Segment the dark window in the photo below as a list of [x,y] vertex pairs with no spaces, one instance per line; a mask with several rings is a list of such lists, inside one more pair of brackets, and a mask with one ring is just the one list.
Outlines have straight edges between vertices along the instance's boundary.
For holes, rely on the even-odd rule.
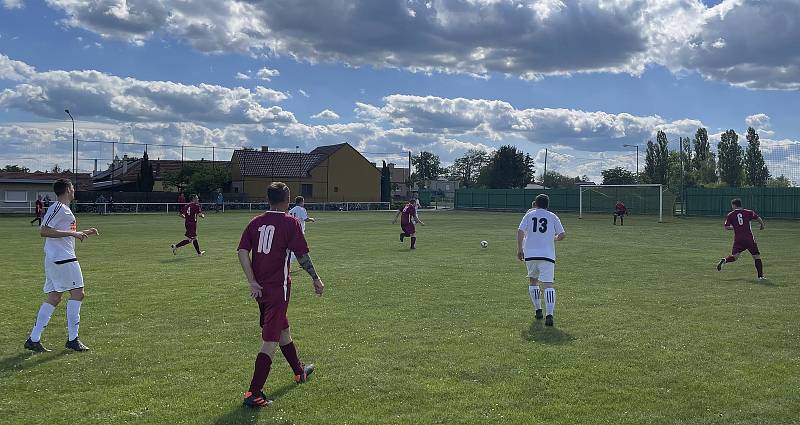
[[313,185],[311,184],[302,184],[301,187],[301,195],[305,198],[309,198],[313,197]]
[[339,190],[338,186],[334,186],[334,191],[335,193],[339,191]]

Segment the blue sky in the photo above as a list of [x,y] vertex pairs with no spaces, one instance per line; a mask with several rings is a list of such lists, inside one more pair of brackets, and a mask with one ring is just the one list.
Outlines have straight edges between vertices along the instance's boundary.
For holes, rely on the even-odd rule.
[[[612,15],[590,1],[488,0],[484,2],[395,0],[380,9],[357,2],[272,2],[244,12],[236,3],[197,2],[197,7],[168,2],[128,1],[125,8],[101,10],[114,2],[88,1],[85,7],[66,1],[0,0],[0,164],[18,158],[45,157],[38,162],[52,162],[65,135],[55,123],[64,123],[63,108],[68,105],[79,120],[82,139],[126,140],[133,124],[137,141],[186,143],[227,147],[246,145],[309,149],[321,144],[348,141],[367,152],[435,151],[448,163],[470,148],[492,149],[509,142],[537,156],[545,146],[566,156],[560,164],[565,172],[597,175],[600,168],[616,165],[630,166],[632,159],[622,143],[643,143],[661,128],[675,141],[704,124],[712,135],[730,127],[743,133],[748,123],[759,127],[763,140],[787,143],[800,139],[800,125],[794,116],[800,105],[800,54],[796,45],[800,7],[796,1],[621,1]],[[255,76],[263,67],[280,73],[266,81]],[[737,27],[742,22],[754,30],[744,42]],[[339,118],[313,118],[324,109],[334,111]],[[614,31],[607,24],[630,14]],[[77,73],[87,70],[99,71],[94,76]],[[178,83],[182,86],[163,88],[165,82]],[[87,100],[86,91],[100,93]],[[349,6],[349,14],[335,15]],[[339,8],[322,10],[333,3]]]

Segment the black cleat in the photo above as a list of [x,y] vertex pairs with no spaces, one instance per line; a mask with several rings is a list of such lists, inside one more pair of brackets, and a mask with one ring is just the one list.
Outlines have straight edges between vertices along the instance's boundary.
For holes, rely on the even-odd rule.
[[304,383],[308,381],[309,377],[315,370],[315,366],[314,364],[310,364],[308,365],[303,365],[303,374],[301,375],[294,375],[294,380],[297,384]]
[[255,408],[269,407],[273,402],[273,401],[267,398],[265,394],[261,391],[257,394],[252,393],[248,391],[244,394],[245,398],[243,402],[244,405]]
[[82,352],[89,351],[89,347],[85,346],[77,337],[75,339],[71,341],[67,341],[65,345],[66,348],[71,349],[78,352]]
[[722,271],[721,270],[723,266],[726,262],[726,260],[727,259],[724,258],[720,259],[716,267],[718,271]]
[[173,255],[176,255],[177,251],[177,249],[176,245],[172,244],[170,247],[171,247]]
[[41,343],[42,342],[34,342],[29,338],[25,341],[24,348],[37,353],[49,352],[52,351],[44,347]]
[[542,309],[536,309],[535,313],[535,317],[538,321],[539,320],[543,319],[544,315],[543,317]]
[[554,326],[553,320],[553,316],[551,315],[547,315],[545,319],[545,326],[550,326],[550,327]]
[[400,236],[400,241],[401,243],[405,241],[404,240],[405,234],[401,233]]

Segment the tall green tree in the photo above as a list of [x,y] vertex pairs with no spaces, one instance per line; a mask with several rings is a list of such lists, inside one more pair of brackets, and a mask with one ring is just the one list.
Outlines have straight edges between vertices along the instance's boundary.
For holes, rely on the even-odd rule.
[[146,149],[140,163],[140,169],[139,173],[137,177],[137,185],[138,191],[143,192],[152,192],[154,185],[154,178],[152,164],[149,160],[148,154]]
[[587,176],[582,176],[570,177],[554,171],[548,171],[542,175],[542,184],[548,188],[575,188],[576,183],[584,182],[588,182],[589,180]]
[[634,173],[620,166],[614,168],[608,169],[601,171],[603,179],[602,184],[610,185],[631,184],[636,184],[636,177]]
[[656,184],[668,184],[669,160],[668,139],[664,132],[659,130],[657,133],[656,142],[648,141],[646,151],[644,176],[647,183]]
[[417,155],[412,157],[412,163],[415,168],[418,179],[424,181],[435,180],[445,171],[441,166],[440,157],[430,152],[424,151]]
[[26,167],[17,165],[13,165],[6,165],[4,168],[0,169],[0,171],[6,172],[10,172],[29,173],[30,169]]
[[744,159],[746,180],[746,184],[750,186],[762,187],[766,185],[770,177],[769,170],[765,163],[760,147],[760,142],[758,134],[753,127],[748,127],[746,137],[748,144]]
[[391,201],[391,189],[392,191],[391,182],[391,171],[387,165],[386,161],[382,161],[381,178],[381,202],[387,202]]
[[473,187],[477,184],[481,170],[485,167],[488,162],[488,155],[486,151],[474,149],[470,149],[463,156],[455,160],[451,167],[448,169],[448,173],[451,178],[460,182],[462,187],[466,188]]
[[740,187],[744,174],[743,157],[744,155],[742,147],[738,144],[738,134],[732,129],[723,133],[720,141],[718,145],[718,166],[721,180],[731,187]]
[[699,128],[696,132],[693,143],[694,153],[692,160],[694,179],[698,184],[705,184],[716,183],[718,180],[716,158],[714,153],[710,151],[711,147],[708,138],[708,134],[706,128]]
[[525,157],[526,179],[526,185],[535,181],[535,166],[534,161],[530,154],[526,154]]
[[525,162],[525,155],[515,147],[510,145],[506,145],[501,147],[491,155],[487,166],[483,168],[479,181],[488,187],[494,189],[521,188],[526,186],[527,182],[528,172]]
[[770,178],[765,186],[769,187],[782,188],[787,188],[792,186],[791,182],[786,176],[782,175],[776,178]]
[[191,193],[204,194],[208,194],[219,190],[223,190],[231,181],[230,170],[226,167],[217,167],[207,164],[185,164],[179,171],[171,173],[165,173],[164,182],[169,186],[177,187],[181,190]]

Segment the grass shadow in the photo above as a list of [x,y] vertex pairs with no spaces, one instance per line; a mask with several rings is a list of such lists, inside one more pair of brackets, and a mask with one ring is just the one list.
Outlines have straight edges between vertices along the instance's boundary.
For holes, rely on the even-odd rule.
[[721,280],[725,282],[730,282],[769,287],[778,288],[786,286],[768,279],[762,280],[758,280],[754,278],[728,277],[730,278],[722,278]]
[[[216,425],[235,425],[254,424],[259,422],[259,415],[263,409],[271,409],[271,407],[263,408],[256,408],[240,405],[231,410],[231,411],[220,417],[211,424]],[[267,394],[270,399],[277,400],[291,391],[299,385],[292,383],[279,388]],[[272,424],[292,425],[292,422],[287,419],[284,419],[268,423]]]
[[159,262],[163,264],[175,263],[179,263],[187,261],[190,258],[186,257],[172,256],[174,257],[160,259]]
[[0,375],[10,374],[54,360],[58,359],[67,353],[65,350],[48,353],[39,353],[39,354],[28,351],[0,359]]
[[572,343],[576,338],[569,334],[555,327],[545,327],[542,320],[534,320],[531,324],[529,328],[522,331],[522,338],[529,341],[556,345]]

